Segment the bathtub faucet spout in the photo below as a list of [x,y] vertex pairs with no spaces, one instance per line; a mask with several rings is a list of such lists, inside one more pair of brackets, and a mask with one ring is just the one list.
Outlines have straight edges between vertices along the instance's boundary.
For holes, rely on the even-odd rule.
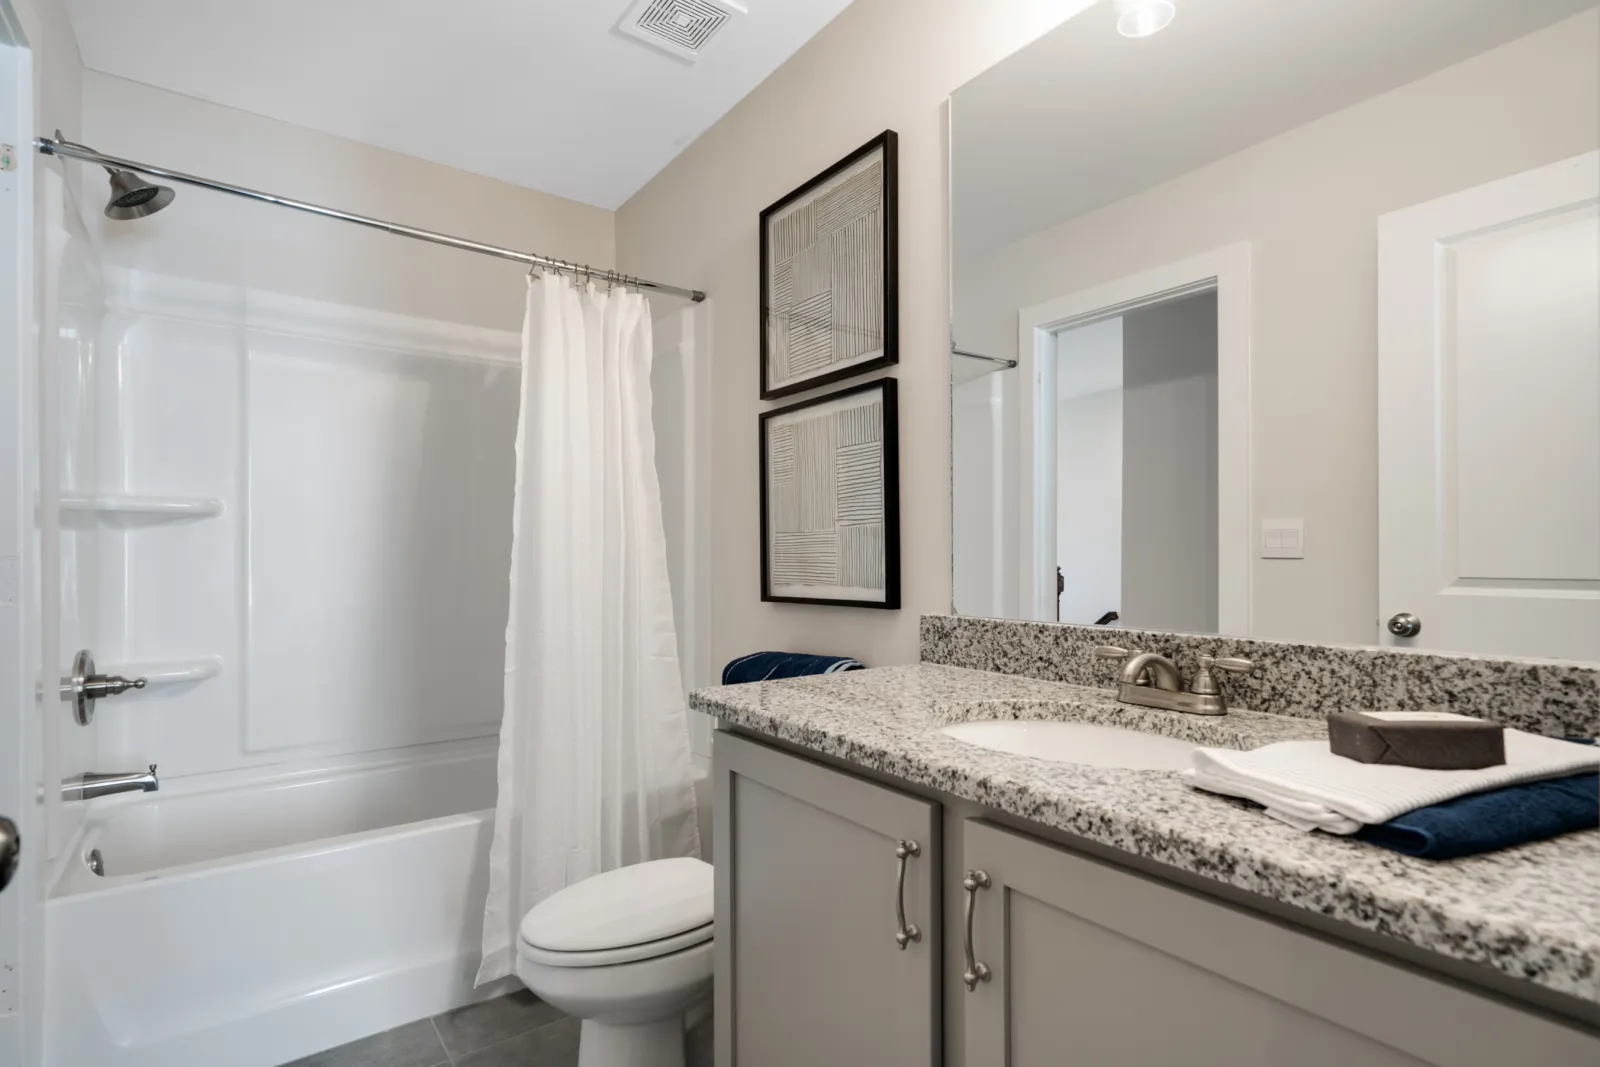
[[157,764],[150,764],[148,772],[106,773],[89,772],[65,779],[62,784],[62,796],[65,801],[86,800],[117,793],[133,791],[153,792],[159,789],[159,780],[156,773]]

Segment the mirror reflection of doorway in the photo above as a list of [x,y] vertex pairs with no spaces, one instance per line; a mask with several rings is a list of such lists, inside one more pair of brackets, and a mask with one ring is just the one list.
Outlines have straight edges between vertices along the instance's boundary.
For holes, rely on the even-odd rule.
[[1060,620],[1091,624],[1115,612],[1117,625],[1204,633],[1218,631],[1217,298],[1213,289],[1055,331],[1056,433],[1055,516]]

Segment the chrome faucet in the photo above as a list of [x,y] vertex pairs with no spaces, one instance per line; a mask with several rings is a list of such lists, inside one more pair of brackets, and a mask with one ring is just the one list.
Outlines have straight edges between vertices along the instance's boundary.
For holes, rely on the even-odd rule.
[[113,794],[132,791],[152,792],[159,790],[159,780],[156,773],[157,764],[150,764],[148,772],[104,773],[89,772],[63,780],[61,788],[62,798],[67,801],[86,800]]
[[1103,646],[1095,649],[1094,655],[1099,658],[1124,661],[1117,687],[1117,699],[1122,703],[1201,715],[1223,715],[1227,713],[1226,698],[1216,678],[1215,671],[1248,674],[1255,668],[1251,661],[1238,658],[1199,657],[1199,669],[1188,691],[1183,690],[1180,672],[1171,659],[1158,653],[1133,651],[1117,647]]

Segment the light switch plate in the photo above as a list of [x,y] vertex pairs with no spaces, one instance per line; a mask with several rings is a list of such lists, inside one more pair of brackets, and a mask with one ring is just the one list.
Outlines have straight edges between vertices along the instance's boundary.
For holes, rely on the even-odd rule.
[[1305,543],[1304,520],[1297,518],[1274,518],[1261,520],[1260,557],[1266,559],[1300,559],[1305,557]]

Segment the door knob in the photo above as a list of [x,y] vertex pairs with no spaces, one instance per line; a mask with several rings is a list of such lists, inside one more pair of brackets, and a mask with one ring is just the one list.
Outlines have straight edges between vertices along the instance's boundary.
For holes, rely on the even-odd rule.
[[18,865],[20,853],[20,837],[16,825],[8,818],[0,817],[0,890],[4,889],[15,875]]
[[1422,625],[1420,618],[1414,614],[1402,612],[1394,615],[1388,620],[1387,627],[1388,631],[1395,636],[1407,638],[1414,637],[1421,633]]

